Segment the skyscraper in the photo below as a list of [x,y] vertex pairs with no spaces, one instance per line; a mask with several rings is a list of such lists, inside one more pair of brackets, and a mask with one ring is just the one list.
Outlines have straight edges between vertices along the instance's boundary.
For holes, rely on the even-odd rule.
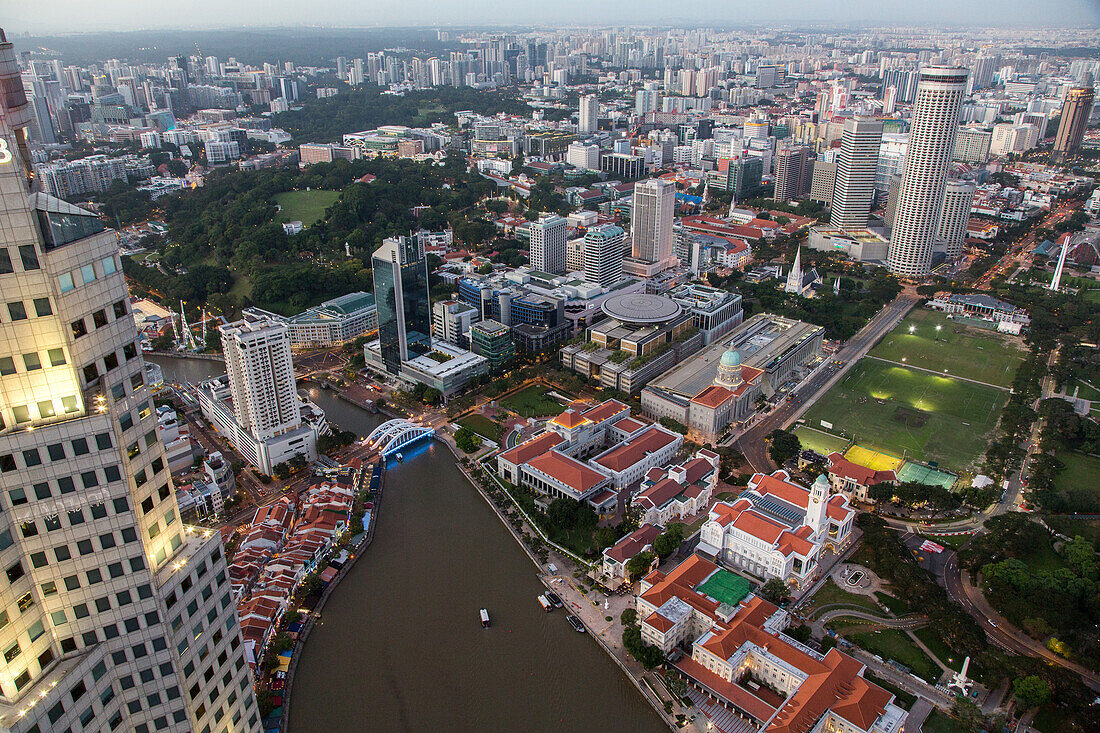
[[5,651],[0,674],[0,728],[17,732],[76,730],[262,730],[219,535],[184,528],[160,439],[114,233],[106,230],[94,214],[42,193],[27,194],[23,165],[13,133],[0,117],[0,191],[0,288],[6,301],[0,329],[0,555],[8,580],[0,594],[0,645]]
[[672,228],[675,210],[675,197],[676,187],[673,182],[657,179],[650,179],[635,183],[631,219],[631,257],[645,262],[658,263],[668,260],[672,256],[673,240]]
[[830,223],[835,227],[853,229],[866,227],[874,197],[878,156],[882,138],[883,125],[879,121],[867,118],[853,118],[845,122],[842,137],[842,143],[838,157],[836,175],[832,199]]
[[775,188],[773,198],[777,201],[783,202],[800,199],[808,195],[811,187],[813,166],[813,157],[809,148],[805,146],[782,147],[776,152],[775,165]]
[[219,327],[234,413],[239,424],[258,440],[265,440],[297,428],[301,423],[300,401],[297,393],[287,325],[270,320],[242,320]]
[[606,224],[589,228],[585,236],[584,269],[586,280],[608,288],[622,279],[624,246],[626,235],[623,229],[614,225]]
[[901,184],[898,194],[891,241],[888,254],[888,267],[894,274],[904,277],[922,278],[929,275],[933,242],[937,233],[949,165],[953,154],[961,104],[967,85],[968,72],[965,68],[932,66],[921,69]]
[[558,215],[552,214],[540,216],[539,220],[530,224],[530,246],[531,264],[534,269],[551,274],[560,274],[565,272],[566,266],[566,244],[568,224],[564,218]]
[[1060,122],[1055,138],[1052,159],[1058,163],[1079,149],[1093,107],[1094,93],[1092,87],[1079,87],[1070,89],[1067,93],[1062,108]]
[[943,205],[936,239],[943,248],[948,261],[956,259],[961,253],[967,230],[971,207],[976,188],[972,182],[956,179],[951,179],[946,182]]
[[394,375],[400,374],[401,363],[414,355],[426,353],[430,348],[431,320],[428,287],[428,275],[423,245],[417,237],[399,236],[386,239],[372,255],[373,274],[379,332],[380,353],[387,372]]
[[598,128],[599,104],[597,95],[585,95],[580,97],[578,131],[581,133],[594,133]]

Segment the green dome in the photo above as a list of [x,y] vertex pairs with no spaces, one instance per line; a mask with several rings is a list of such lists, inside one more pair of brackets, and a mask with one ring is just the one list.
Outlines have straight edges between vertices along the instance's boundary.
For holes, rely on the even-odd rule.
[[732,349],[726,351],[721,358],[720,364],[723,366],[737,366],[741,364],[741,357],[737,351]]

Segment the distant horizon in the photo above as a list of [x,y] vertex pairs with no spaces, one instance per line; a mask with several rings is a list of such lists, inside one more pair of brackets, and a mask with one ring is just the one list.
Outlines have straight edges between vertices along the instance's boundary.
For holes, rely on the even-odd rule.
[[508,0],[434,0],[430,5],[348,2],[344,0],[315,0],[305,9],[290,0],[243,0],[229,4],[218,0],[194,0],[186,5],[153,5],[135,0],[40,0],[32,7],[4,18],[5,31],[14,36],[78,35],[105,32],[292,29],[305,27],[323,29],[477,29],[481,28],[642,27],[695,28],[748,27],[771,23],[797,27],[806,26],[872,28],[1074,28],[1083,30],[1100,27],[1100,4],[1094,0],[1050,0],[1042,4],[1026,0],[1002,0],[997,5],[993,23],[986,0],[770,0],[766,7],[744,0],[685,0],[673,16],[662,0],[611,0],[594,6],[581,0],[560,0],[550,5],[520,6]]

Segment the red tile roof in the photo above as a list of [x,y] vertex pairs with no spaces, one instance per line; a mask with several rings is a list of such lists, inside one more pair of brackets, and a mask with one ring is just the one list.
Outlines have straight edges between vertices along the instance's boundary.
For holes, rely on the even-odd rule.
[[522,465],[537,456],[544,454],[552,448],[563,442],[563,438],[553,431],[545,432],[538,436],[522,443],[500,455],[500,457],[516,465]]
[[612,471],[622,471],[640,462],[650,453],[660,451],[678,440],[679,436],[656,426],[652,426],[645,431],[623,443],[616,448],[596,459],[596,463]]
[[552,422],[568,429],[572,429],[589,421],[574,409],[568,409],[553,419]]
[[896,472],[889,470],[874,470],[855,463],[847,459],[837,452],[827,455],[830,462],[829,473],[854,481],[858,485],[868,487],[881,482],[897,482]]
[[604,551],[605,555],[620,563],[626,562],[642,551],[646,546],[651,544],[661,533],[661,529],[653,524],[645,523],[638,529],[624,537]]
[[690,401],[711,409],[716,409],[735,397],[734,392],[720,385],[710,385]]
[[594,423],[599,423],[620,412],[629,409],[627,405],[617,400],[612,399],[604,402],[591,408],[583,413],[584,417]]
[[674,626],[673,622],[658,612],[653,612],[645,619],[645,623],[656,629],[662,633],[665,633]]
[[551,450],[528,461],[526,466],[541,472],[580,493],[584,493],[608,478],[585,464],[557,451]]

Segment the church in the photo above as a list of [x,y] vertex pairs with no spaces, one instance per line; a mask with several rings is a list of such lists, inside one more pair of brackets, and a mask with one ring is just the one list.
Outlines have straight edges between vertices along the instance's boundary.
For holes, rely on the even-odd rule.
[[778,578],[797,587],[805,587],[817,577],[821,551],[826,548],[841,549],[849,543],[856,513],[843,495],[829,495],[829,480],[822,474],[809,490],[793,482],[786,471],[778,470],[769,475],[757,473],[748,481],[748,488],[732,502],[716,502],[702,528],[697,552],[762,579]]
[[787,275],[784,287],[784,292],[797,295],[801,297],[814,297],[817,289],[823,282],[815,267],[804,273],[801,263],[801,248],[799,244],[796,249],[796,256],[793,264]]

